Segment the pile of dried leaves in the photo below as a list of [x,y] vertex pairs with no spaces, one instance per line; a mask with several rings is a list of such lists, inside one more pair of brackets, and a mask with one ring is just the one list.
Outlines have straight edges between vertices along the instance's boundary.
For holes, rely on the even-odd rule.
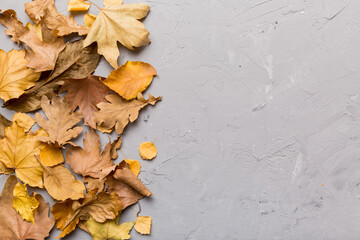
[[[141,199],[153,195],[138,178],[141,165],[137,160],[126,159],[117,164],[113,163],[118,157],[117,151],[121,145],[121,136],[126,126],[137,119],[141,109],[148,105],[155,105],[162,98],[149,95],[146,100],[141,93],[149,86],[157,72],[150,64],[140,62],[130,62],[118,67],[117,62],[119,54],[117,42],[129,49],[146,45],[150,42],[149,33],[140,21],[147,15],[150,9],[147,4],[122,4],[122,0],[105,0],[103,8],[84,0],[69,0],[68,11],[87,11],[92,5],[100,9],[98,16],[87,13],[84,17],[85,26],[78,25],[72,16],[68,17],[58,12],[54,4],[54,0],[36,0],[25,4],[26,12],[32,21],[25,26],[18,20],[15,10],[1,10],[0,21],[7,29],[6,34],[24,50],[0,51],[0,97],[4,102],[4,107],[17,112],[11,121],[0,115],[0,174],[10,174],[0,197],[0,239],[44,239],[55,225],[62,231],[60,237],[64,237],[78,227],[90,233],[94,239],[130,239],[129,231],[133,228],[141,234],[150,234],[151,218],[147,216],[137,216],[136,221],[119,224],[120,212]],[[107,78],[92,75],[98,64],[101,54],[115,68]],[[39,193],[28,194],[27,185],[45,189],[56,202],[51,208],[51,215],[49,215],[49,205]],[[153,159],[157,153],[155,146],[150,142],[140,144],[139,151],[142,158],[148,160]],[[113,142],[109,141],[102,150],[98,132],[111,133],[114,129],[119,137]],[[90,128],[83,139],[84,149],[71,142],[83,131],[82,122]],[[83,176],[83,182],[76,179],[71,171],[65,167],[63,152],[65,152],[66,162],[75,173]],[[34,119],[23,112],[32,112],[40,109],[44,114],[36,113]],[[40,128],[34,132],[30,129],[36,122]],[[79,38],[78,34],[84,37],[74,41],[68,39]]]

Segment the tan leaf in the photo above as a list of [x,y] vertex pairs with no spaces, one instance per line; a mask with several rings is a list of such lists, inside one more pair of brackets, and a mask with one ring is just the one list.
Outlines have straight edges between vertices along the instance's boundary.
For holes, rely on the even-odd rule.
[[108,192],[115,192],[118,196],[123,205],[124,209],[129,206],[135,203],[140,199],[146,196],[151,196],[152,194],[129,168],[128,164],[123,160],[117,167],[116,171],[108,176],[106,182],[105,182],[108,187]]
[[64,84],[60,90],[59,93],[67,92],[64,98],[72,108],[73,112],[79,106],[79,111],[83,114],[84,118],[84,122],[91,127],[95,129],[96,125],[93,121],[93,114],[97,109],[97,104],[101,102],[106,102],[106,96],[111,90],[106,86],[102,83],[102,78],[96,76],[90,75],[86,77],[81,79],[71,79],[65,80]]
[[25,3],[25,11],[32,21],[37,24],[39,23],[42,17],[44,17],[46,9],[53,3],[53,0],[34,0],[34,1],[27,3]]
[[96,19],[97,16],[93,14],[88,14],[84,15],[84,21],[85,25],[89,30]]
[[35,224],[34,214],[37,209],[39,205],[39,202],[33,195],[31,196],[28,195],[28,191],[26,185],[22,185],[19,181],[15,186],[13,192],[13,206],[16,211],[21,215],[24,220],[31,222]]
[[87,3],[81,0],[69,0],[68,5],[68,11],[86,11],[90,8],[91,4],[89,3]]
[[120,134],[117,139],[112,142],[111,147],[111,158],[113,159],[117,159],[118,157],[118,155],[117,150],[121,148],[122,142],[122,137]]
[[113,4],[118,4],[120,5],[124,2],[121,0],[104,0],[104,4],[105,6]]
[[136,222],[134,227],[136,231],[142,234],[150,234],[151,228],[152,218],[148,216],[138,216],[136,220]]
[[118,41],[127,48],[133,50],[133,47],[139,47],[150,43],[149,37],[149,33],[145,28],[143,24],[138,20],[143,18],[148,14],[150,7],[145,4],[125,4],[121,5],[117,4],[113,4],[103,7],[95,21],[92,25],[86,38],[84,41],[84,48],[94,42],[98,42],[98,53],[104,56],[109,63],[116,69],[118,66],[117,61],[119,54],[117,43]]
[[93,129],[89,129],[89,133],[86,133],[83,142],[85,151],[80,147],[70,147],[67,152],[66,155],[67,162],[75,173],[79,174],[83,176],[89,176],[95,178],[100,178],[109,174],[110,170],[108,172],[104,172],[104,170],[111,167],[116,165],[111,161],[110,149],[111,151],[111,144],[110,142],[105,146],[103,151],[101,153],[101,145],[99,137]]
[[155,68],[148,63],[140,62],[136,62],[128,61],[127,63],[121,66],[117,69],[112,71],[108,77],[108,78],[104,80],[104,84],[108,86],[108,87],[116,92],[121,96],[127,100],[136,98],[138,94],[143,92],[149,85],[152,81],[153,77],[157,74]]
[[32,51],[26,49],[26,54],[25,58],[28,62],[27,66],[34,69],[36,72],[40,72],[49,70],[53,70],[57,58],[59,54],[64,48],[66,46],[63,39],[54,37],[51,31],[43,24],[42,26],[43,42],[38,37],[35,29],[30,30],[21,23],[17,18],[15,11],[11,10],[5,10],[0,15],[0,22],[9,29],[5,33],[12,36],[12,40],[18,43],[22,42],[26,44]]
[[61,149],[60,149],[52,144],[43,143],[40,149],[40,157],[42,164],[49,167],[57,165],[64,162],[64,158]]
[[48,191],[49,195],[53,197],[54,199],[59,201],[69,199],[75,200],[84,197],[84,193],[85,187],[81,181],[75,179],[72,173],[66,168],[62,165],[52,167],[48,167],[43,164],[44,172],[44,188]]
[[85,199],[81,199],[78,201],[69,200],[62,202],[55,203],[51,210],[52,213],[57,223],[57,228],[59,228],[62,232],[59,237],[63,237],[75,229],[76,226],[80,220],[88,220],[90,216],[98,222],[104,222],[108,219],[114,219],[118,213],[122,208],[121,203],[115,193],[110,193],[110,194],[103,192],[96,194],[96,191],[91,191],[86,195]]
[[157,150],[155,146],[152,142],[144,142],[140,144],[139,149],[139,153],[142,159],[147,160],[151,160],[157,156]]
[[116,133],[121,134],[129,122],[134,122],[138,117],[140,110],[149,104],[154,106],[158,100],[159,102],[162,98],[161,97],[155,98],[149,94],[148,100],[144,99],[144,98],[139,92],[138,98],[130,101],[126,101],[117,95],[113,94],[108,95],[106,98],[110,103],[100,103],[97,105],[100,109],[100,111],[94,113],[94,121],[100,126],[105,129],[111,130],[115,127]]
[[84,184],[88,184],[86,186],[87,193],[88,192],[95,190],[98,192],[102,192],[104,188],[105,181],[106,179],[104,178],[100,179],[89,177],[84,177],[83,180]]
[[11,124],[12,122],[8,120],[3,116],[0,113],[0,138],[3,138],[5,133],[5,128],[11,126]]
[[40,150],[41,142],[36,139],[41,136],[46,136],[46,132],[41,129],[33,134],[34,133],[25,133],[25,128],[19,127],[17,123],[13,123],[12,126],[5,128],[5,137],[2,139],[0,139],[0,160],[6,167],[14,170],[18,178],[31,186],[36,187],[43,187],[42,175],[43,177],[43,170],[41,166],[38,162],[35,156],[39,154]]
[[31,69],[26,66],[27,62],[25,59],[25,51],[19,50],[12,50],[7,53],[0,49],[0,98],[6,101],[13,98],[18,98],[22,94],[28,89],[32,87],[39,78],[41,73],[36,73]]
[[12,119],[12,122],[16,122],[20,127],[24,128],[25,132],[28,132],[32,127],[35,123],[35,120],[31,117],[30,116],[23,113],[15,113]]
[[38,38],[42,41],[43,41],[42,31],[42,27],[41,24],[36,24],[32,25],[32,24],[28,22],[26,25],[26,27],[30,30],[34,30]]
[[45,239],[49,234],[54,224],[54,219],[49,217],[48,216],[49,208],[49,204],[45,202],[40,194],[36,194],[34,195],[36,199],[39,203],[37,210],[34,214],[35,223],[28,222],[22,219],[21,215],[17,213],[15,209],[12,207],[13,203],[13,198],[12,194],[16,185],[18,182],[15,176],[13,175],[7,179],[0,198],[0,238],[5,240],[17,240],[34,239],[38,240]]
[[57,146],[62,146],[68,143],[73,144],[69,141],[80,134],[82,130],[82,127],[74,127],[82,118],[81,114],[77,112],[70,112],[70,108],[67,103],[63,102],[60,97],[53,97],[51,101],[45,96],[43,96],[41,103],[42,108],[48,119],[47,121],[40,113],[36,113],[35,118],[36,122],[49,134],[49,137],[40,137],[39,140],[49,143],[53,143]]

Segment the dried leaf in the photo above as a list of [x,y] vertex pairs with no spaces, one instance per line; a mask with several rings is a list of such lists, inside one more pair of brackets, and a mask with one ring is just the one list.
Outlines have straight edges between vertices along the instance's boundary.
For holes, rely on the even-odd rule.
[[111,169],[104,173],[104,170],[116,165],[111,161],[110,149],[111,151],[111,144],[110,142],[105,146],[103,151],[101,153],[101,146],[100,139],[93,129],[89,129],[89,133],[86,133],[83,142],[85,151],[80,147],[70,147],[67,152],[66,155],[67,162],[75,173],[79,174],[83,176],[89,176],[95,178],[100,178],[104,176],[108,175]]
[[157,150],[155,146],[152,142],[144,142],[140,144],[139,148],[139,152],[142,159],[147,160],[151,160],[157,156]]
[[86,225],[94,240],[123,240],[130,239],[131,235],[129,235],[130,232],[134,225],[134,222],[130,222],[122,223],[121,225],[117,225],[119,221],[119,216],[112,220],[108,220],[104,223],[100,223],[96,221],[91,217],[90,218],[86,223]]
[[93,14],[87,14],[84,17],[84,21],[85,25],[89,30],[96,19],[97,16]]
[[40,78],[40,73],[36,73],[31,69],[26,66],[27,62],[25,59],[25,51],[19,50],[12,50],[7,53],[0,49],[0,98],[6,101],[13,98],[18,98],[22,94],[28,89],[34,86],[34,83]]
[[148,216],[138,216],[136,220],[135,227],[134,225],[135,230],[141,234],[150,234],[151,228],[152,218]]
[[36,113],[35,118],[36,122],[50,135],[47,137],[40,137],[39,140],[49,143],[53,143],[57,146],[62,146],[68,143],[73,144],[70,140],[74,138],[80,134],[82,130],[82,127],[74,127],[82,118],[81,114],[77,112],[70,112],[70,107],[65,103],[64,103],[60,97],[53,97],[51,101],[45,96],[43,96],[41,103],[42,108],[46,115],[48,119],[47,121],[40,113]]
[[42,27],[41,24],[36,24],[32,25],[32,24],[28,22],[26,25],[26,26],[29,30],[33,30],[36,34],[37,37],[42,41],[43,41],[42,31]]
[[117,69],[112,71],[108,77],[108,78],[104,80],[104,84],[108,86],[111,89],[118,93],[119,95],[127,100],[133,99],[137,97],[138,93],[142,93],[149,85],[152,81],[153,77],[157,74],[155,68],[148,63],[140,62],[136,62],[128,61],[127,63],[121,66]]
[[75,179],[72,173],[66,168],[62,165],[52,167],[48,167],[43,164],[44,172],[44,188],[48,191],[49,195],[53,197],[56,200],[60,201],[68,199],[72,199],[75,200],[84,197],[84,193],[85,187],[81,181]]
[[11,121],[7,120],[5,117],[0,114],[0,138],[3,138],[5,133],[5,128],[11,126]]
[[105,181],[106,179],[104,178],[100,179],[89,177],[85,177],[84,176],[83,181],[85,185],[87,182],[86,191],[89,192],[94,190],[98,192],[102,192],[104,188]]
[[31,117],[23,113],[15,113],[12,119],[12,122],[16,122],[20,127],[24,128],[25,132],[28,132],[32,127],[35,123],[35,120]]
[[139,175],[141,167],[141,164],[136,160],[128,159],[123,160],[128,164],[130,170],[137,176]]
[[21,23],[17,18],[15,11],[11,10],[5,10],[0,15],[0,22],[9,29],[5,33],[12,36],[12,40],[18,43],[22,42],[26,44],[32,51],[26,50],[26,54],[25,58],[28,62],[27,66],[34,69],[36,72],[40,72],[49,70],[53,70],[57,58],[59,54],[66,46],[62,38],[58,38],[54,37],[50,30],[44,25],[42,25],[43,42],[38,38],[35,29],[30,30]]
[[25,11],[26,13],[34,23],[38,24],[40,21],[42,17],[44,17],[46,9],[53,3],[53,0],[34,0],[34,1],[27,3],[25,3]]
[[40,149],[40,157],[42,164],[49,167],[57,165],[64,162],[64,158],[61,149],[60,149],[52,144],[50,144],[44,143]]
[[118,155],[117,150],[121,148],[122,142],[122,137],[120,134],[117,139],[112,142],[111,147],[111,158],[113,159],[117,159],[118,157]]
[[149,104],[154,106],[158,100],[159,102],[162,98],[161,97],[155,98],[149,94],[148,100],[144,99],[144,98],[139,92],[138,98],[130,101],[126,101],[117,95],[113,94],[108,95],[106,98],[110,103],[100,103],[97,105],[100,109],[100,111],[94,113],[94,121],[100,126],[104,129],[110,130],[114,128],[118,134],[121,134],[129,122],[134,122],[138,117],[139,111],[143,108]]
[[16,211],[21,215],[24,220],[31,222],[35,224],[34,214],[37,209],[39,205],[39,202],[33,195],[31,196],[28,195],[28,191],[26,185],[22,185],[19,181],[15,186],[13,192],[13,197],[14,195],[13,202],[13,206]]
[[103,192],[96,194],[96,191],[91,191],[86,195],[85,199],[81,199],[78,201],[69,200],[62,202],[55,203],[51,210],[52,213],[56,220],[57,226],[62,232],[59,237],[63,237],[75,229],[80,220],[88,220],[90,216],[98,222],[104,222],[109,219],[114,219],[118,213],[122,208],[121,203],[115,193],[110,193],[110,194]]
[[13,198],[12,194],[16,185],[18,182],[15,176],[11,175],[7,180],[3,189],[2,193],[0,197],[0,233],[1,239],[12,240],[21,240],[30,239],[41,240],[46,238],[49,234],[54,224],[54,219],[49,217],[48,216],[49,208],[49,204],[45,202],[40,194],[35,194],[35,198],[39,203],[37,210],[34,214],[35,224],[26,221],[22,219],[21,215],[17,213],[15,209],[12,207],[13,203]]
[[121,0],[104,0],[104,4],[105,6],[113,4],[117,4],[121,5],[123,1]]
[[25,133],[25,128],[19,127],[17,123],[13,123],[12,126],[5,128],[5,137],[2,139],[0,139],[0,160],[7,168],[14,169],[16,174],[19,179],[33,187],[43,187],[42,175],[43,177],[43,170],[41,166],[38,162],[35,156],[40,153],[41,142],[36,139],[41,136],[46,136],[46,132],[41,129],[34,134],[30,133]]
[[84,118],[84,122],[91,127],[95,129],[96,125],[93,121],[93,114],[97,109],[97,104],[101,102],[106,102],[106,95],[111,91],[108,87],[103,84],[101,77],[90,75],[81,79],[71,79],[65,80],[64,84],[58,93],[68,92],[67,93],[64,98],[72,108],[73,112],[79,106],[79,111],[83,114]]
[[100,12],[95,21],[92,25],[86,38],[84,41],[84,48],[94,42],[98,42],[98,50],[99,54],[103,55],[106,59],[114,68],[118,67],[117,61],[119,54],[117,43],[118,41],[127,48],[133,50],[133,47],[139,47],[150,43],[149,37],[149,33],[145,28],[143,24],[138,20],[143,18],[148,14],[150,7],[146,4],[125,4],[121,5],[117,4],[112,4],[104,7]]
[[86,11],[90,8],[91,4],[89,3],[87,3],[81,0],[69,0],[68,5],[68,11]]
[[151,196],[152,194],[143,184],[130,169],[128,165],[125,161],[122,161],[117,167],[116,171],[108,176],[106,182],[105,182],[108,187],[108,192],[115,192],[118,196],[123,205],[124,209],[129,206],[135,203],[140,199],[146,196]]

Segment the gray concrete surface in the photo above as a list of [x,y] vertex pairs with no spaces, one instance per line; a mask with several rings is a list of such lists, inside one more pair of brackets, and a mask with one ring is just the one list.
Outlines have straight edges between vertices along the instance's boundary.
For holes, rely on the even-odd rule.
[[[360,231],[360,52],[360,0],[147,0],[152,12],[144,22],[151,33],[151,45],[135,53],[121,49],[121,64],[128,60],[140,60],[153,64],[159,74],[147,92],[165,97],[162,103],[142,112],[137,123],[127,128],[122,149],[129,158],[140,159],[136,148],[142,141],[156,139],[159,155],[153,162],[143,162],[140,177],[154,194],[154,198],[141,201],[142,214],[154,218],[151,237],[141,237],[133,231],[133,239],[179,240],[248,239],[359,239]],[[15,8],[25,22],[23,0],[1,1],[0,8]],[[16,46],[5,35],[1,26],[1,47],[7,51]],[[102,60],[95,74],[107,76],[111,68]],[[67,239],[91,239],[83,230],[77,230]],[[124,220],[134,220],[137,209],[136,205],[125,213]],[[57,0],[59,10],[65,13],[67,0]],[[13,112],[1,108],[1,113],[10,118]],[[59,231],[52,231],[51,240],[58,236]],[[2,186],[6,178],[1,175],[0,180]],[[104,145],[108,137],[102,136]],[[101,0],[92,0],[100,4]]]

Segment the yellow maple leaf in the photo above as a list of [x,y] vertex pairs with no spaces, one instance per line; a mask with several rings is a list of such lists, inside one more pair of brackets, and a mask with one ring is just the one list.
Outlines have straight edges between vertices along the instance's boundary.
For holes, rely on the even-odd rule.
[[111,72],[107,79],[103,81],[108,87],[116,92],[121,96],[127,100],[133,99],[137,97],[138,93],[142,93],[149,85],[152,81],[153,78],[157,73],[154,67],[147,63],[141,62],[140,61],[136,62],[128,61],[127,63],[121,66],[117,69]]
[[155,146],[152,142],[144,142],[140,144],[139,149],[140,156],[145,160],[151,160],[157,156],[157,150]]
[[69,0],[68,5],[68,11],[86,11],[90,8],[91,4],[89,3],[87,3],[81,0]]
[[136,231],[142,234],[150,234],[151,228],[152,218],[148,216],[138,216],[136,220],[136,222],[134,227]]
[[31,69],[26,66],[28,63],[25,59],[25,51],[21,50],[12,50],[7,53],[0,49],[0,98],[4,100],[5,102],[13,98],[17,98],[24,93],[28,89],[33,86],[40,76],[40,73],[36,73]]
[[129,165],[129,169],[137,176],[139,175],[141,167],[141,164],[136,160],[128,159],[123,160]]
[[145,29],[144,24],[137,20],[145,18],[151,8],[146,4],[112,4],[104,7],[101,11],[92,25],[86,38],[84,41],[84,47],[88,46],[94,42],[98,42],[98,53],[104,56],[109,63],[116,69],[118,66],[117,61],[119,54],[117,43],[118,41],[128,49],[133,50],[133,47],[139,47],[150,43],[149,37],[149,32]]
[[131,235],[129,235],[130,230],[134,227],[134,222],[130,222],[122,223],[121,225],[117,225],[120,215],[117,215],[119,216],[112,220],[107,220],[106,222],[102,223],[100,223],[95,220],[91,217],[90,218],[86,223],[86,225],[92,236],[94,240],[123,240],[130,239]]
[[13,206],[16,211],[22,216],[22,218],[35,224],[34,213],[38,207],[39,205],[39,201],[34,197],[36,196],[29,196],[28,193],[26,185],[22,185],[19,181],[15,186],[13,192],[13,197],[14,195],[13,202]]

